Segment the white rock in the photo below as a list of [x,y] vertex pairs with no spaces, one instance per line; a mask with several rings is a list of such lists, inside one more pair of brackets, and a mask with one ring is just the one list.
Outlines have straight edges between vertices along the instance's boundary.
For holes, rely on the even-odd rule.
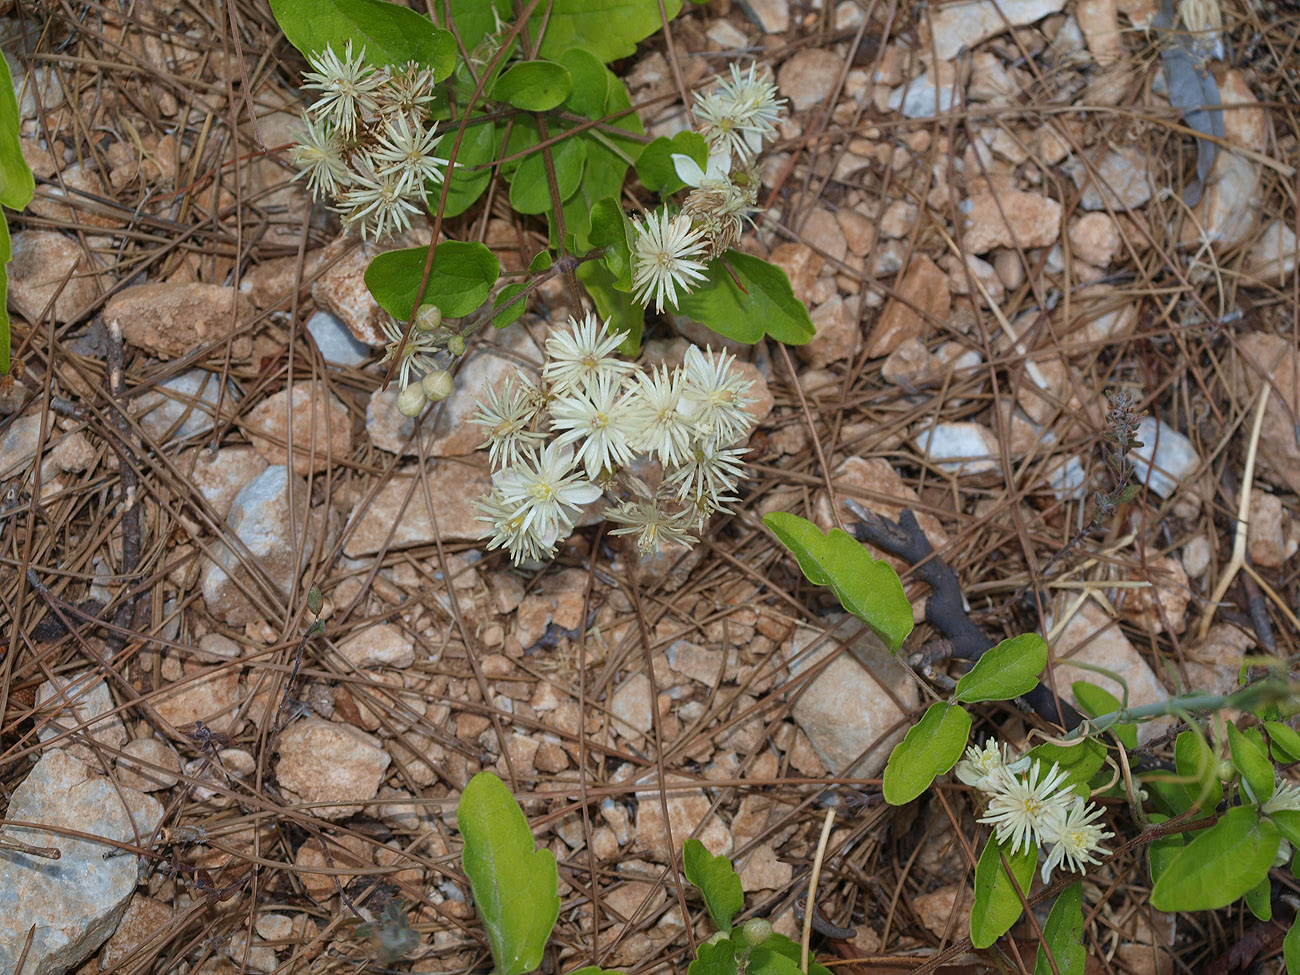
[[328,311],[318,310],[306,321],[306,329],[311,335],[326,362],[347,367],[356,367],[368,360],[374,353],[371,347],[358,341],[342,321]]
[[10,284],[7,299],[10,308],[31,323],[41,322],[43,314],[59,323],[71,321],[84,312],[95,302],[100,292],[97,275],[78,242],[57,232],[42,230],[28,230],[14,234],[11,241],[12,255],[9,266]]
[[[30,930],[35,932],[23,971],[27,975],[62,975],[77,968],[114,931],[138,882],[138,858],[131,856],[105,858],[106,844],[58,832],[10,828],[0,833],[8,839],[31,845],[57,848],[62,855],[58,861],[10,851],[0,857],[0,972],[14,972]],[[69,754],[55,750],[44,755],[12,794],[5,816],[10,820],[41,823],[57,829],[69,829],[131,845],[151,834],[163,816],[159,801],[130,789],[120,789]]]
[[1000,455],[997,438],[993,431],[980,424],[969,422],[955,422],[927,426],[912,439],[918,450],[945,470],[959,475],[985,473],[998,470],[1000,466]]
[[779,93],[789,100],[794,110],[800,112],[809,110],[823,104],[833,91],[843,69],[843,61],[831,51],[822,47],[810,47],[796,53],[782,65],[777,76]]
[[1289,220],[1279,218],[1266,225],[1260,232],[1247,257],[1245,275],[1267,284],[1280,284],[1297,269],[1297,237]]
[[[219,392],[219,375],[200,369],[193,369],[159,382],[149,391],[139,396],[135,401],[134,411],[142,429],[148,436],[159,443],[191,438],[210,432],[213,427]],[[235,388],[230,383],[224,398],[224,409],[232,411],[238,398]]]
[[127,741],[127,732],[120,716],[114,713],[115,704],[103,678],[92,672],[85,672],[73,678],[57,677],[40,685],[37,691],[36,707],[47,712],[38,723],[38,737],[43,743],[82,725],[88,726],[62,739],[58,746],[94,768],[102,763],[90,745],[78,743],[89,740],[113,750],[121,748]]
[[972,48],[985,39],[1004,32],[1008,26],[1025,26],[1063,9],[1065,0],[1006,0],[997,4],[991,0],[967,0],[932,8],[929,16],[934,36],[934,55],[943,60],[949,60],[956,56],[962,48]]
[[614,692],[610,704],[611,713],[615,719],[614,730],[624,738],[636,741],[653,728],[653,699],[651,682],[644,673],[636,673]]
[[910,118],[932,118],[951,109],[956,98],[960,93],[959,87],[955,85],[956,73],[953,65],[941,60],[936,71],[932,65],[921,75],[894,89],[888,96],[887,105],[890,110],[897,111]]
[[[825,765],[836,775],[874,776],[883,769],[892,746],[905,734],[907,716],[921,705],[916,685],[875,635],[867,632],[833,660],[801,691],[791,711]],[[851,617],[841,620],[828,635],[805,627],[796,628],[786,652],[793,678],[818,665],[862,625]]]
[[40,415],[28,415],[16,418],[0,436],[0,480],[6,480],[15,476],[35,458],[41,437],[42,421]]
[[291,725],[280,737],[276,749],[279,758],[277,776],[283,788],[309,803],[327,803],[309,810],[311,815],[332,820],[344,819],[359,811],[362,804],[374,798],[391,760],[376,738],[350,725],[334,723],[317,718],[309,718]]
[[224,519],[229,514],[235,498],[245,485],[266,470],[269,465],[252,447],[230,446],[211,452],[204,447],[182,454],[181,470],[186,473],[190,484],[196,487],[218,517]]
[[1137,438],[1144,446],[1135,449],[1130,455],[1133,462],[1136,482],[1149,484],[1152,491],[1165,498],[1173,494],[1180,484],[1198,468],[1201,462],[1190,440],[1167,424],[1148,416],[1143,418],[1138,426]]
[[1076,157],[1066,161],[1062,166],[1081,190],[1080,205],[1082,209],[1092,211],[1106,210],[1107,206],[1119,210],[1136,208],[1145,204],[1152,196],[1152,182],[1145,157],[1133,147],[1108,150],[1093,166],[1096,174],[1081,160]]
[[390,624],[379,624],[368,628],[340,643],[338,647],[339,652],[355,666],[359,668],[387,667],[401,669],[411,666],[415,660],[414,648],[411,639],[396,627]]

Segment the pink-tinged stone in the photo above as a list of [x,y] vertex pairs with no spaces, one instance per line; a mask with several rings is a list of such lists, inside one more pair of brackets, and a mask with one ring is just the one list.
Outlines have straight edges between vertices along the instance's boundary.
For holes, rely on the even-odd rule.
[[352,437],[351,420],[346,406],[320,382],[305,380],[269,396],[242,418],[240,425],[255,449],[269,464],[286,465],[290,458],[289,442],[292,437],[292,467],[295,474],[319,473],[350,458]]
[[[121,326],[126,342],[162,359],[180,358],[203,346],[224,340],[246,317],[242,301],[236,310],[237,291],[231,287],[210,284],[162,282],[140,285],[125,289],[109,299],[104,310],[105,322],[117,321]],[[246,337],[237,342],[235,354],[240,356],[240,346],[252,347]]]

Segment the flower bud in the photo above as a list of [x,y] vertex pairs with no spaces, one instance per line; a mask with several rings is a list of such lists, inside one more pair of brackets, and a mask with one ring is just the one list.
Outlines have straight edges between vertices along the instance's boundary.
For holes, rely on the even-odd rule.
[[458,357],[464,354],[465,350],[465,339],[459,334],[452,334],[447,341],[447,349],[450,354]]
[[453,378],[448,370],[436,370],[424,376],[421,382],[424,395],[431,402],[438,402],[449,396],[453,390]]
[[400,391],[397,398],[397,409],[403,415],[409,417],[418,416],[422,411],[426,403],[426,399],[422,384],[417,382],[409,384]]
[[770,922],[764,918],[751,918],[742,925],[742,934],[746,944],[752,948],[759,947],[768,941],[773,933],[773,928]]
[[431,332],[437,329],[442,324],[442,314],[439,307],[425,304],[420,306],[415,315],[414,325],[415,329],[426,332]]
[[1216,777],[1223,782],[1228,782],[1234,779],[1237,775],[1237,770],[1235,766],[1231,761],[1225,759],[1218,762],[1216,768]]

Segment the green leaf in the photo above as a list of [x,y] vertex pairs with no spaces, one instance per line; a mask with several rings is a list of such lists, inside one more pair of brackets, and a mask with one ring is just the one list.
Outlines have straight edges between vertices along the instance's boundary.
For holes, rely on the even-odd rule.
[[[812,339],[815,329],[806,308],[795,298],[784,270],[750,255],[732,250],[709,265],[706,277],[692,293],[681,298],[676,310],[722,335],[743,343],[755,343],[766,334],[787,345],[803,345]],[[739,286],[724,265],[729,264],[739,281]]]
[[[7,308],[7,292],[8,286],[7,263],[11,255],[11,245],[7,222],[0,212],[0,376],[7,376],[11,368],[11,348],[10,321]],[[0,60],[5,60],[1,54]]]
[[525,312],[527,305],[527,300],[511,301],[514,297],[524,291],[527,287],[526,281],[505,285],[494,301],[493,305],[494,309],[501,309],[493,315],[492,322],[496,328],[503,328],[518,320]]
[[1181,793],[1180,812],[1195,808],[1205,811],[1212,811],[1219,805],[1223,795],[1222,785],[1217,774],[1217,760],[1199,730],[1188,730],[1179,734],[1175,743],[1175,761],[1177,773],[1182,781],[1175,784],[1175,790]]
[[1300,975],[1300,913],[1292,923],[1284,938],[1283,945],[1283,954],[1287,975]]
[[950,770],[960,758],[967,743],[972,721],[970,714],[962,707],[939,702],[932,705],[891,752],[883,777],[883,792],[885,800],[892,805],[902,805],[921,795],[937,776]]
[[912,611],[897,574],[887,562],[873,560],[863,545],[838,527],[825,536],[813,522],[785,512],[771,512],[763,518],[764,522],[796,558],[805,576],[816,585],[831,587],[844,609],[869,626],[895,653],[913,627]]
[[[480,242],[445,241],[438,245],[422,303],[439,306],[445,318],[460,318],[473,312],[485,302],[499,273],[499,263],[489,249]],[[385,252],[375,257],[365,272],[365,279],[368,289],[382,308],[400,322],[409,319],[413,311],[428,252],[427,246]]]
[[958,680],[954,699],[968,703],[1011,700],[1032,690],[1038,683],[1038,675],[1046,667],[1048,650],[1046,642],[1037,633],[1028,633],[1004,640],[984,653],[970,672]]
[[1300,811],[1292,810],[1280,810],[1269,814],[1269,818],[1278,828],[1282,836],[1296,849],[1300,851]]
[[554,258],[553,254],[547,250],[543,250],[538,252],[530,262],[528,266],[528,271],[533,274],[538,274],[550,269],[553,264]]
[[1245,894],[1245,899],[1248,907],[1257,919],[1266,922],[1271,920],[1272,916],[1271,891],[1271,884],[1267,874],[1261,882]]
[[[1111,693],[1098,685],[1084,681],[1080,681],[1072,683],[1072,691],[1081,711],[1088,716],[1094,718],[1120,710],[1121,702]],[[1121,744],[1130,750],[1137,748],[1136,723],[1124,723],[1110,726],[1109,731],[1114,734]]]
[[593,247],[606,249],[602,261],[615,277],[615,287],[623,291],[630,291],[632,265],[631,256],[635,233],[635,229],[616,199],[611,197],[598,202],[592,211],[589,238]]
[[484,924],[495,964],[495,975],[517,975],[535,970],[540,965],[547,940],[559,915],[558,874],[553,854],[548,849],[535,849],[534,838],[522,811],[502,781],[490,772],[479,772],[466,785],[457,808],[457,823],[465,843],[461,862],[472,889],[475,904]]
[[[511,178],[510,204],[518,213],[539,214],[553,209],[544,152],[537,151],[522,161]],[[550,149],[557,187],[561,202],[573,194],[580,184],[587,157],[587,140],[577,137],[569,137],[555,144]]]
[[730,933],[734,916],[743,908],[744,895],[740,880],[729,859],[721,855],[713,856],[699,839],[688,838],[683,845],[684,872],[689,882],[700,890],[711,918],[718,929]]
[[1264,723],[1270,740],[1270,752],[1274,760],[1281,764],[1292,764],[1300,761],[1300,734],[1286,725],[1275,721],[1269,721]]
[[[1043,942],[1039,947],[1033,975],[1054,975],[1051,962],[1055,962],[1055,975],[1081,975],[1085,972],[1086,956],[1082,943],[1083,921],[1081,883],[1076,882],[1061,892],[1054,904],[1043,929]],[[1051,961],[1047,958],[1050,949]]]
[[1257,803],[1263,803],[1272,796],[1276,785],[1275,773],[1258,729],[1250,729],[1246,732],[1239,731],[1230,721],[1227,726],[1229,746],[1233,764],[1240,775],[1242,785],[1251,801]]
[[[554,0],[546,6],[549,15],[538,52],[542,57],[559,58],[564,52],[574,48],[584,48],[605,63],[635,54],[636,43],[657,32],[662,27],[658,0]],[[668,20],[676,16],[682,5],[682,0],[663,0]],[[535,15],[529,22],[541,25],[541,13]]]
[[579,266],[576,272],[592,299],[600,316],[609,320],[611,333],[626,332],[626,337],[620,345],[620,350],[624,355],[635,356],[639,350],[644,324],[645,308],[633,299],[630,294],[617,288],[615,276],[602,261],[586,261]]
[[0,58],[0,114],[0,204],[16,211],[22,211],[32,199],[34,192],[34,177],[22,154],[20,139],[20,119],[10,71],[7,59]]
[[1214,826],[1201,832],[1187,844],[1155,883],[1149,902],[1159,910],[1170,912],[1210,910],[1226,906],[1244,895],[1267,876],[1280,842],[1279,829],[1271,822],[1260,819],[1254,807],[1239,806],[1228,809]]
[[567,68],[562,64],[553,61],[538,60],[516,63],[505,71],[497,81],[492,92],[493,97],[523,111],[544,112],[556,108],[568,98],[573,86],[573,81]]
[[[1174,833],[1155,839],[1148,845],[1147,854],[1150,876],[1153,884],[1158,881],[1165,871],[1186,845],[1182,833]],[[1170,817],[1159,814],[1150,814],[1150,820],[1154,825],[1167,821]]]
[[[447,198],[443,213],[445,218],[456,216],[468,209],[483,193],[490,181],[492,174],[489,164],[493,162],[496,145],[494,126],[489,123],[470,123],[463,136],[448,183]],[[456,135],[454,128],[438,141],[435,153],[440,158],[450,158]],[[427,195],[431,212],[436,212],[442,189],[438,186]]]
[[1039,760],[1046,767],[1056,764],[1067,773],[1070,787],[1084,799],[1092,793],[1089,784],[1105,763],[1106,747],[1096,740],[1084,738],[1068,746],[1046,743],[1035,747],[1027,753],[1030,758]]
[[707,164],[708,148],[705,138],[694,131],[687,130],[676,134],[671,138],[661,137],[648,144],[643,150],[637,162],[638,176],[646,189],[664,195],[675,193],[686,185],[678,176],[671,155],[676,154],[690,155],[702,168]]
[[490,34],[495,33],[497,18],[504,24],[508,24],[512,16],[512,7],[509,0],[441,0],[433,7],[442,15],[444,1],[448,3],[455,29],[466,49],[471,51]]
[[[1023,894],[1028,894],[1038,856],[1037,846],[1032,844],[1028,850],[1011,851],[1009,846],[998,843],[995,837],[990,837],[977,863],[975,875],[975,896],[970,920],[971,938],[975,948],[988,948],[1017,921],[1022,912],[1022,901],[1017,889]],[[1011,869],[1010,876],[1000,860],[1004,854]]]
[[783,954],[765,945],[751,950],[746,967],[747,975],[804,975],[797,962]]
[[270,0],[272,11],[290,43],[307,57],[330,48],[342,58],[348,41],[352,42],[354,55],[364,50],[366,63],[375,66],[399,66],[413,61],[433,70],[436,82],[447,78],[456,64],[456,44],[452,34],[435,26],[428,17],[402,5],[381,0]]
[[696,958],[689,964],[687,975],[737,975],[738,970],[734,943],[727,939],[723,939],[716,942],[706,942],[699,945]]
[[[771,938],[762,946],[793,961],[799,962],[801,958],[801,944],[778,932],[773,932]],[[832,975],[831,970],[810,958],[808,975]]]
[[569,71],[572,81],[572,89],[564,106],[573,113],[591,119],[600,119],[605,113],[605,106],[609,93],[610,81],[613,77],[601,61],[587,50],[580,48],[573,48],[563,53],[558,60]]

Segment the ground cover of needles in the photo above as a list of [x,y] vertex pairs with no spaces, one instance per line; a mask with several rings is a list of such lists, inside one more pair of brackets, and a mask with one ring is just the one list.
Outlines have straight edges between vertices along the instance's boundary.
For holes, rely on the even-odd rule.
[[[36,199],[15,216],[8,300],[21,372],[0,412],[0,805],[7,820],[49,824],[76,885],[17,889],[4,880],[23,829],[0,832],[0,954],[19,957],[39,898],[73,931],[65,955],[29,953],[27,972],[486,972],[488,945],[468,899],[453,811],[464,784],[484,768],[506,781],[560,867],[561,912],[542,969],[682,970],[714,927],[678,871],[688,836],[734,860],[754,914],[796,940],[826,805],[839,809],[822,868],[816,911],[845,937],[814,936],[817,958],[862,973],[910,973],[967,936],[979,815],[971,790],[954,781],[901,809],[878,798],[888,751],[928,703],[919,680],[864,641],[761,523],[774,510],[852,528],[847,498],[889,518],[907,507],[960,581],[973,620],[997,638],[1035,630],[1048,638],[1061,697],[1072,701],[1070,659],[1121,674],[1138,705],[1191,689],[1230,690],[1250,654],[1294,655],[1300,562],[1300,294],[1296,271],[1300,59],[1295,6],[1226,0],[1190,48],[1221,97],[1222,135],[1199,175],[1197,131],[1172,104],[1160,51],[1172,42],[1153,0],[1024,0],[950,7],[849,0],[715,0],[689,9],[613,66],[654,137],[686,127],[681,89],[702,89],[732,61],[770,69],[790,112],[760,162],[762,215],[738,246],[782,267],[818,329],[807,346],[733,345],[757,415],[738,500],[709,523],[698,546],[644,554],[592,520],[535,570],[484,549],[473,501],[491,484],[473,404],[484,387],[539,365],[549,329],[584,313],[562,275],[538,287],[518,324],[474,338],[452,395],[412,421],[383,386],[383,322],[361,276],[379,247],[342,234],[336,216],[312,200],[290,161],[304,65],[260,0],[78,4],[44,0],[0,5]],[[1145,853],[1119,841],[1085,882],[1088,972],[1279,971],[1286,918],[1261,923],[1243,909],[1174,916],[1150,908]],[[484,241],[518,281],[546,242],[544,225],[516,215],[498,186],[443,228],[449,239]],[[1128,393],[1141,417],[1135,499],[1097,513],[1096,494],[1111,492],[1109,393]],[[689,321],[650,314],[640,363],[679,365],[688,343],[721,344]],[[1001,954],[960,950],[940,971],[1030,970],[1039,934],[1023,920]],[[1022,744],[1038,719],[1005,704],[985,709],[975,732]],[[400,959],[386,960],[373,935],[387,911],[414,932]],[[1244,501],[1249,503],[1246,562],[1215,605]],[[1169,759],[1171,726],[1146,728],[1149,757]],[[1104,815],[1118,837],[1137,835],[1127,808],[1111,802]],[[897,562],[920,621],[927,588]],[[321,592],[324,633],[312,635],[311,586]],[[1281,903],[1300,889],[1282,869]],[[935,636],[922,621],[908,647]]]

